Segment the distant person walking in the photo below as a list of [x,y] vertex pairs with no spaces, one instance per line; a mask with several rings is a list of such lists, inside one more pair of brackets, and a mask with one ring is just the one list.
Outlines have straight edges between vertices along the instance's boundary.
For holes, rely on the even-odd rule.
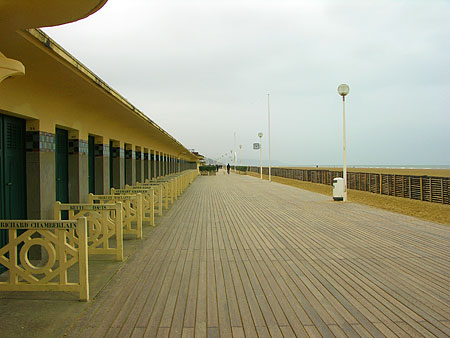
[[227,173],[230,174],[230,165],[228,162],[227,167]]

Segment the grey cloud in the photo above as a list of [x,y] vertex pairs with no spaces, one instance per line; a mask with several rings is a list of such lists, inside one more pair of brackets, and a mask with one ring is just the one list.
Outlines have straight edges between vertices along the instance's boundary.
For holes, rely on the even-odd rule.
[[291,164],[341,164],[342,121],[341,102],[336,90],[339,83],[346,82],[352,87],[347,101],[349,162],[356,164],[449,164],[450,153],[449,112],[450,77],[448,63],[450,56],[450,3],[446,1],[250,1],[123,1],[109,0],[105,8],[87,19],[70,25],[45,30],[96,73],[185,145],[213,158],[224,154],[233,147],[233,132],[237,132],[239,144],[244,144],[243,158],[257,158],[258,154],[251,149],[251,143],[257,141],[257,132],[261,130],[267,136],[267,92],[272,94],[272,145],[274,159]]

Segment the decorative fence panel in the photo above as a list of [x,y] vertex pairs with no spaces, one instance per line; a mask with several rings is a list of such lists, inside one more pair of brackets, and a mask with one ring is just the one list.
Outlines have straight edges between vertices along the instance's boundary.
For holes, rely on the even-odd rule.
[[175,197],[175,181],[174,179],[166,178],[159,178],[161,179],[157,179],[156,182],[166,183],[166,190],[168,201],[170,201],[171,204],[173,204]]
[[163,206],[165,210],[168,210],[169,206],[169,201],[170,197],[169,186],[168,182],[159,180],[146,180],[144,184],[155,184],[160,186],[161,187],[162,195],[162,200]]
[[[78,292],[80,300],[89,301],[88,262],[87,235],[87,221],[85,217],[81,217],[77,221],[7,220],[0,221],[0,229],[9,229],[9,242],[0,249],[0,264],[7,268],[9,273],[9,281],[0,281],[0,291],[55,291]],[[38,247],[40,253],[46,255],[45,259],[33,261],[29,256],[30,247]],[[78,241],[78,246],[69,240],[76,230]],[[78,272],[72,271],[78,263]],[[26,230],[22,233],[17,235],[17,230]]]
[[143,212],[142,199],[142,195],[139,193],[131,195],[97,195],[89,194],[89,203],[91,204],[95,203],[104,204],[113,204],[118,202],[122,202],[123,222],[123,234],[128,234],[135,235],[138,239],[142,238],[142,218]]
[[[55,202],[54,211],[54,219],[61,220],[62,211],[68,211],[69,220],[76,220],[82,217],[86,217],[87,221],[88,249],[88,254],[97,254],[114,255],[117,261],[123,261],[123,246],[122,203],[118,202],[115,204],[62,204],[59,202]],[[70,232],[68,237],[70,242],[76,247],[78,247],[78,238],[74,232]],[[110,245],[114,243],[114,247]]]
[[[380,174],[376,173],[352,172],[347,172],[347,182],[349,189],[364,191],[392,196],[401,197],[438,203],[446,204],[450,204],[449,188],[450,184],[450,178],[446,177],[417,176],[409,175]],[[271,168],[271,175],[276,176],[329,185],[332,185],[333,179],[337,177],[343,177],[342,171],[311,169],[303,169]],[[260,167],[247,167],[250,172],[260,173]],[[268,168],[263,166],[263,174],[268,174]]]
[[139,193],[142,194],[143,212],[143,221],[149,221],[150,225],[155,226],[154,214],[155,210],[154,193],[154,189],[151,187],[133,187],[126,184],[125,189],[119,189],[111,188],[111,194],[114,195],[119,194],[117,195],[128,194],[135,194]]
[[159,216],[163,216],[163,189],[164,189],[163,185],[156,183],[152,183],[149,181],[150,183],[137,183],[137,187],[148,187],[153,188],[155,194],[154,205],[155,210],[157,210]]

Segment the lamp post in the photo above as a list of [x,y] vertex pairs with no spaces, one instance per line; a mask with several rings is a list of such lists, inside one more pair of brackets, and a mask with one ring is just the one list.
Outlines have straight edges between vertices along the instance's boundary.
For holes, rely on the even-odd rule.
[[268,175],[268,179],[270,183],[271,181],[271,153],[270,132],[270,95],[269,93],[267,94],[268,98],[268,146],[269,158]]
[[343,170],[344,188],[344,192],[343,201],[346,202],[347,200],[347,174],[346,153],[346,139],[345,118],[345,96],[348,95],[349,91],[349,86],[346,84],[343,84],[339,85],[337,90],[340,96],[341,95],[342,96],[343,104]]
[[258,136],[260,139],[260,148],[259,146],[260,154],[260,178],[263,179],[262,168],[262,138],[263,134],[264,133],[260,132],[259,131]]
[[240,148],[239,156],[240,164],[242,167],[242,145],[239,145],[239,150]]
[[233,150],[234,154],[233,152],[233,156],[234,168],[237,164],[237,158],[236,141],[236,132],[234,132],[234,143]]

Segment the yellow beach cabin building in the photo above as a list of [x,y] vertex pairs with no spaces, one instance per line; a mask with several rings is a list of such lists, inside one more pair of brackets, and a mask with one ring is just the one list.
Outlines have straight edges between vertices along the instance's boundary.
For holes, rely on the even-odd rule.
[[[66,203],[88,203],[88,194],[108,194],[111,188],[119,188],[191,169],[197,169],[198,157],[190,151],[115,91],[44,33],[36,27],[52,26],[78,20],[92,14],[103,6],[106,0],[49,0],[43,1],[7,0],[0,3],[0,168],[1,175],[0,194],[0,219],[52,219],[55,201]],[[7,241],[7,230],[0,230],[0,249]]]

